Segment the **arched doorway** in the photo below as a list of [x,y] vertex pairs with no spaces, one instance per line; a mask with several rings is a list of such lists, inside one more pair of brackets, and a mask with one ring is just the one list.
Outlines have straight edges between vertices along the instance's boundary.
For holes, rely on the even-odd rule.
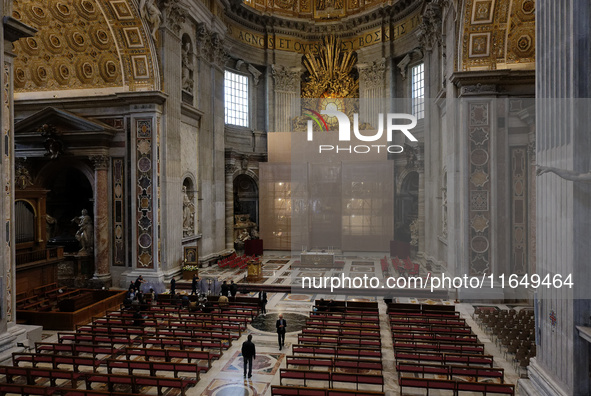
[[252,222],[258,224],[258,206],[259,202],[258,198],[258,187],[254,179],[250,176],[246,174],[241,174],[236,177],[233,184],[234,198],[234,215],[244,214],[248,214]]
[[[53,169],[41,180],[41,184],[49,191],[47,195],[47,214],[53,218],[55,222],[51,226],[51,233],[54,238],[59,238],[62,242],[75,240],[75,236],[79,226],[78,222],[74,222],[71,220],[79,216],[84,208],[90,217],[94,222],[94,206],[93,191],[91,183],[83,172],[79,169],[71,165],[57,169]],[[79,248],[77,244],[72,243],[73,246],[65,245],[66,251],[76,252]]]

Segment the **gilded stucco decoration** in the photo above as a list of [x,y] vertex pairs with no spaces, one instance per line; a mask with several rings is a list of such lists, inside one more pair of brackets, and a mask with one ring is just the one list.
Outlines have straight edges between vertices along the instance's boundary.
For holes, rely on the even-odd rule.
[[359,95],[359,84],[358,77],[354,73],[354,67],[357,61],[357,56],[355,52],[343,50],[340,40],[332,36],[326,36],[318,54],[307,51],[304,56],[303,63],[307,70],[307,77],[302,83],[302,98],[322,98],[326,97],[337,98],[357,98]]
[[151,48],[151,36],[146,31],[138,9],[131,0],[14,0],[13,17],[20,21],[37,29],[38,33],[34,36],[16,41],[13,48],[17,56],[15,60],[14,79],[16,93],[93,88],[109,88],[134,91],[158,89],[159,80],[156,59]]
[[[359,75],[356,69],[357,59],[357,54],[353,51],[344,50],[340,40],[334,36],[325,36],[318,52],[307,51],[303,57],[302,62],[306,69],[301,82],[301,95],[303,108],[321,110],[331,108],[351,115],[358,112],[358,101],[353,99],[359,98]],[[305,130],[308,117],[300,116],[293,120],[293,130]],[[337,126],[337,117],[326,117],[326,122],[332,128]]]
[[461,45],[461,64],[458,68],[462,70],[527,69],[533,70],[535,66],[535,0],[468,0],[465,4]]
[[243,4],[258,11],[291,17],[315,20],[336,20],[363,12],[384,4],[382,1],[374,0],[245,0]]

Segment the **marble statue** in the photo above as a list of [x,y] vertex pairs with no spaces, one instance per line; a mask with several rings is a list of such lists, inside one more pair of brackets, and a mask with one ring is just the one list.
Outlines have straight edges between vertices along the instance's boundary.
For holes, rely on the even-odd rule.
[[237,241],[245,242],[247,240],[251,239],[250,235],[247,229],[242,229],[238,236]]
[[146,20],[152,29],[151,34],[154,39],[156,39],[156,33],[160,26],[162,22],[162,14],[160,10],[157,5],[157,0],[141,0],[139,7],[141,17]]
[[192,93],[193,89],[194,81],[192,77],[193,69],[192,61],[191,56],[191,46],[190,42],[186,42],[183,44],[182,61],[182,89],[187,92]]
[[183,236],[189,236],[194,234],[194,213],[195,209],[192,201],[188,195],[186,186],[182,186],[183,198]]
[[76,239],[80,242],[81,248],[78,254],[86,254],[90,253],[93,249],[93,227],[92,220],[88,213],[86,209],[83,209],[81,215],[76,217],[72,219],[72,222],[77,223],[79,228],[75,235]]
[[419,230],[419,228],[418,219],[414,219],[410,224],[409,228],[410,228],[411,239],[410,244],[413,246],[418,246]]
[[48,240],[52,238],[55,234],[55,229],[57,224],[57,220],[55,218],[48,214],[46,214],[46,240]]
[[545,173],[554,173],[560,177],[566,180],[572,181],[587,182],[591,182],[591,171],[585,173],[581,173],[569,170],[561,169],[557,168],[538,165],[536,173],[539,176]]

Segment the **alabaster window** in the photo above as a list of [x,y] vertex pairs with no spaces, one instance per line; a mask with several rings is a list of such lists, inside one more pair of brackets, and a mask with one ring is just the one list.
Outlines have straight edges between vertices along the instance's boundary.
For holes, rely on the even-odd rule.
[[225,123],[227,124],[245,127],[249,127],[249,86],[248,77],[225,70]]
[[412,113],[419,119],[424,118],[424,63],[421,63],[411,68],[412,76],[411,90],[412,98]]

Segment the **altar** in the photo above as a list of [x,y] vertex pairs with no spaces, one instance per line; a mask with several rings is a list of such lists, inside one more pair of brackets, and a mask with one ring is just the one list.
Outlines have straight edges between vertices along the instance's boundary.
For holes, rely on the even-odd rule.
[[320,252],[311,251],[307,251],[301,253],[300,261],[302,265],[319,266],[327,266],[332,267],[334,264],[334,256],[335,258],[334,252],[326,252],[318,251]]

